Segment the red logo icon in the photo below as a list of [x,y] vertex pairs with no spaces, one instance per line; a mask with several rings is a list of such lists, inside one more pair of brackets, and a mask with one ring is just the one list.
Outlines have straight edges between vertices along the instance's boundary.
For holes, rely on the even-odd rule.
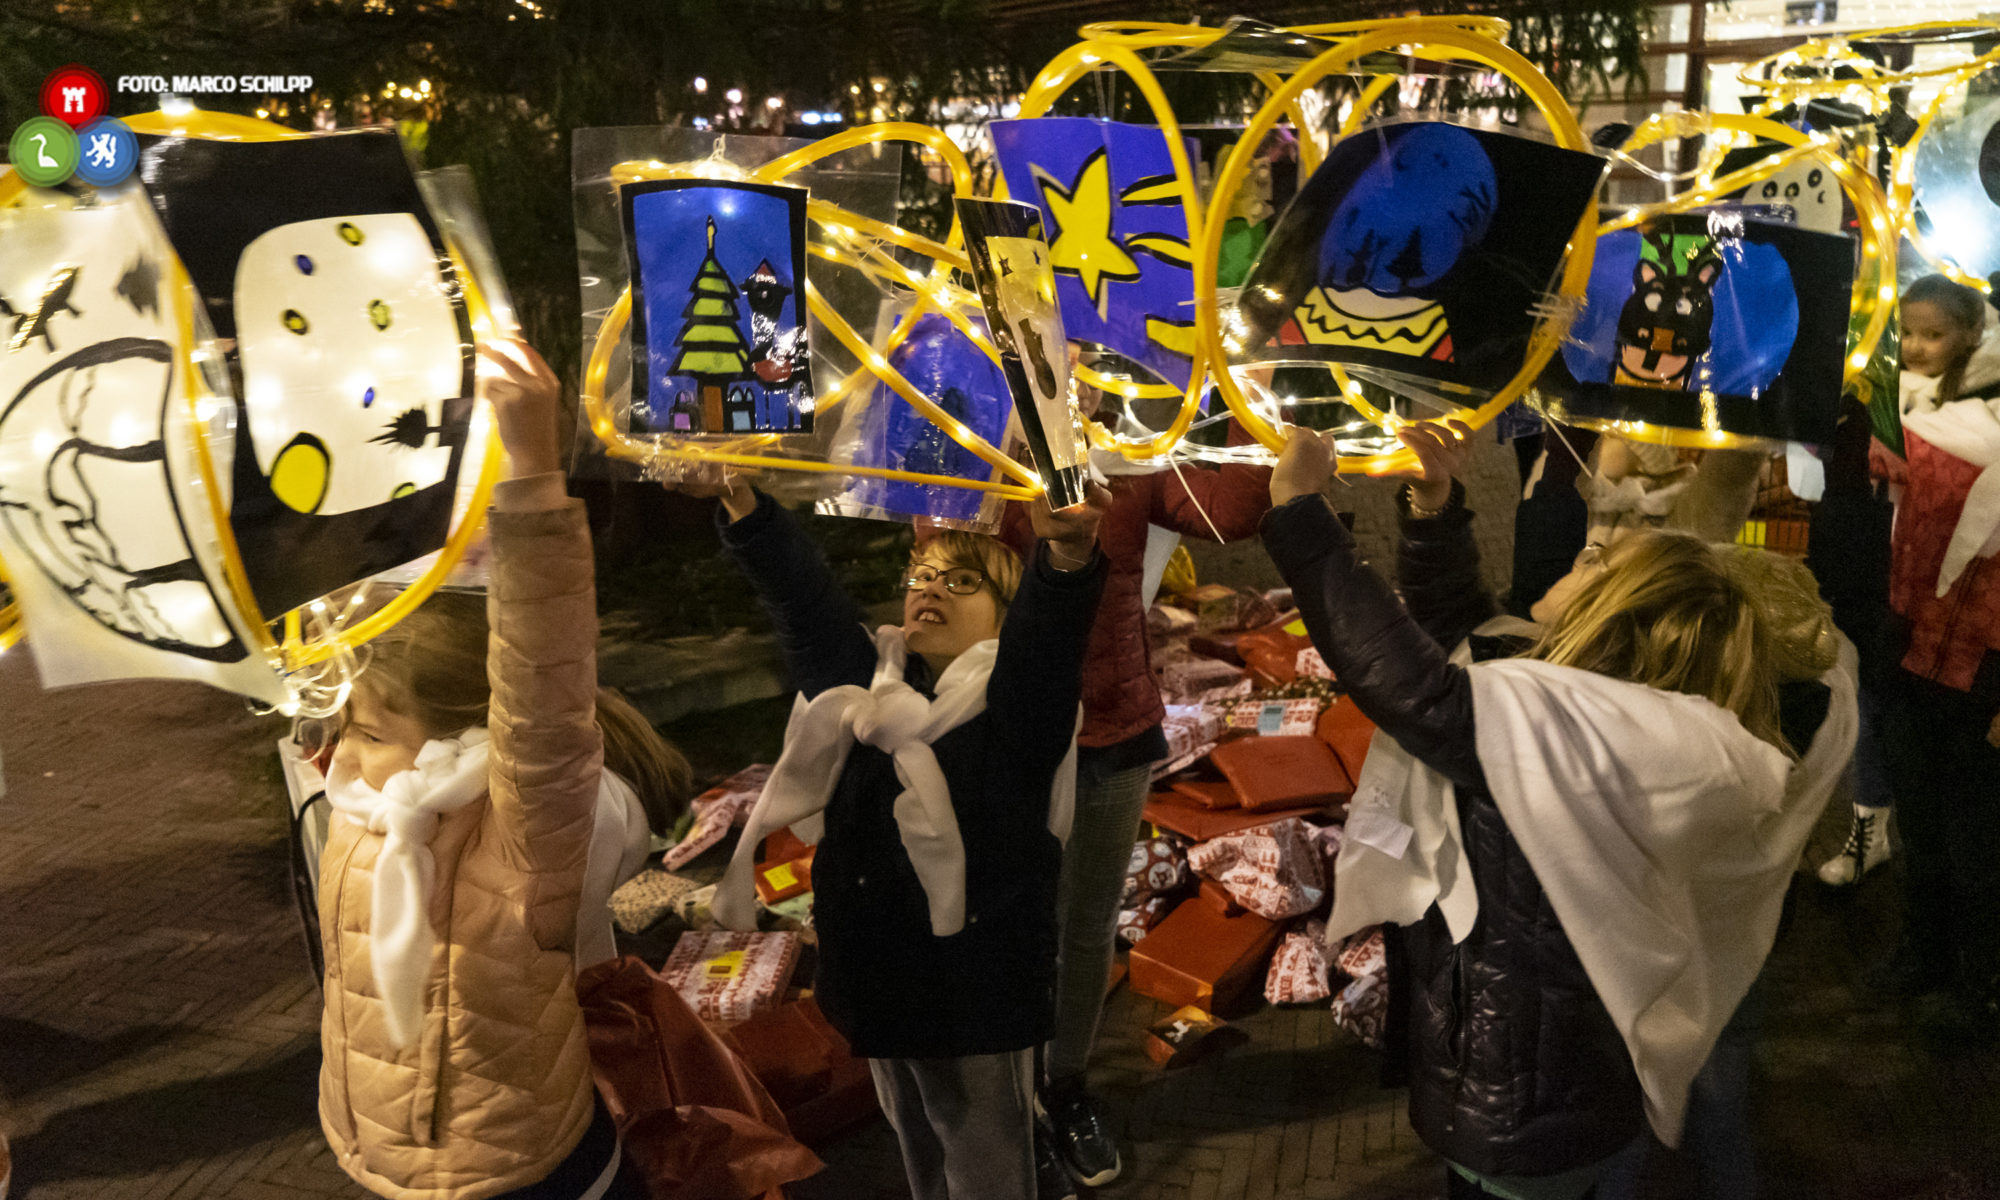
[[40,97],[42,113],[78,129],[106,114],[109,106],[109,91],[102,77],[88,67],[72,64],[57,69],[49,76],[42,87]]

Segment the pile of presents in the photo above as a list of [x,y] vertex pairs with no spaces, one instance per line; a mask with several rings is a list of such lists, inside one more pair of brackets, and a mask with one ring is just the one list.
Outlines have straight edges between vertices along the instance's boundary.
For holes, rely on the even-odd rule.
[[1330,1003],[1336,1022],[1366,1042],[1379,1046],[1386,1004],[1386,964],[1379,930],[1363,930],[1336,946],[1326,945],[1324,925],[1347,804],[1353,794],[1374,728],[1338,687],[1283,590],[1263,594],[1211,584],[1158,604],[1147,615],[1152,658],[1167,711],[1168,759],[1158,766],[1126,882],[1118,936],[1131,947],[1127,978],[1133,990],[1174,1006],[1173,1014],[1153,1030],[1147,1049],[1161,1062],[1180,1061],[1227,1017],[1241,1013],[1262,999],[1277,1004]]
[[[1386,996],[1382,941],[1371,929],[1330,948],[1323,935],[1343,817],[1374,728],[1338,690],[1282,591],[1265,594],[1208,584],[1154,606],[1147,618],[1154,663],[1167,710],[1168,759],[1158,766],[1125,886],[1118,936],[1129,945],[1128,984],[1174,1010],[1149,1037],[1148,1050],[1162,1063],[1187,1061],[1227,1019],[1258,1003],[1330,1003],[1337,1022],[1367,1042],[1379,1044]],[[813,1145],[874,1114],[867,1064],[854,1059],[805,989],[816,947],[811,912],[813,849],[785,830],[764,839],[755,880],[763,910],[758,933],[716,931],[709,912],[717,880],[771,768],[747,767],[695,798],[683,834],[662,858],[612,897],[613,917],[626,936],[650,944],[662,975],[701,1018],[720,1031],[778,1102],[798,1139]]]

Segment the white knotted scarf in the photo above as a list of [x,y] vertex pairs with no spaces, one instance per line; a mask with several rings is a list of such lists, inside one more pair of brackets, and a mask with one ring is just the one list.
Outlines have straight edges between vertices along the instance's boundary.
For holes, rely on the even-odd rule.
[[1904,415],[1902,424],[1935,448],[1981,469],[1971,486],[1950,539],[1936,585],[1936,595],[1942,599],[1974,558],[2000,554],[2000,401],[1967,399],[1928,409],[1921,407]]
[[[786,732],[785,747],[747,821],[729,867],[716,891],[712,912],[723,928],[755,930],[754,857],[767,834],[812,819],[826,809],[853,745],[866,744],[890,754],[903,789],[892,807],[901,840],[927,898],[934,936],[957,934],[965,924],[965,857],[948,785],[931,746],[940,737],[985,711],[987,683],[997,654],[998,639],[982,641],[960,654],[938,678],[934,699],[928,699],[904,681],[908,650],[901,627],[883,626],[877,632],[878,665],[869,688],[848,685],[827,689],[809,701],[798,697]],[[1073,813],[1076,757],[1074,738],[1051,787],[1048,826],[1059,838],[1066,839]]]

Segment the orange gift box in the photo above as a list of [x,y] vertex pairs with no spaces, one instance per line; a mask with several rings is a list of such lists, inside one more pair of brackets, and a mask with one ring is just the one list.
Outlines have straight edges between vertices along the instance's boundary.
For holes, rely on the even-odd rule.
[[[1314,803],[1292,808],[1253,811],[1240,807],[1216,810],[1207,808],[1185,795],[1172,791],[1154,791],[1143,809],[1144,818],[1158,827],[1181,835],[1194,842],[1201,842],[1289,817],[1322,814],[1328,806],[1324,803]],[[1266,744],[1278,739],[1269,738],[1253,739],[1240,743],[1249,745]]]
[[1219,1015],[1241,1011],[1247,1001],[1259,999],[1266,966],[1284,926],[1248,912],[1228,917],[1207,902],[1198,898],[1182,903],[1129,953],[1129,982],[1134,991],[1177,1007],[1191,1005]]
[[802,856],[788,861],[763,863],[758,866],[755,884],[758,896],[764,905],[772,905],[812,891],[811,866],[815,852],[809,847]]
[[1211,753],[1210,761],[1233,786],[1243,808],[1255,812],[1306,806],[1318,807],[1350,798],[1354,787],[1343,764],[1330,747],[1317,737],[1275,735],[1224,742]]
[[1234,648],[1245,666],[1276,685],[1291,683],[1297,676],[1296,664],[1300,651],[1312,646],[1303,624],[1295,612],[1274,624],[1244,633],[1237,638]]
[[1352,781],[1359,779],[1376,725],[1357,708],[1351,697],[1341,696],[1321,714],[1315,730],[1316,736],[1334,751]]
[[1242,807],[1233,785],[1225,780],[1182,779],[1172,782],[1171,787],[1174,792],[1186,797],[1204,808],[1218,810]]

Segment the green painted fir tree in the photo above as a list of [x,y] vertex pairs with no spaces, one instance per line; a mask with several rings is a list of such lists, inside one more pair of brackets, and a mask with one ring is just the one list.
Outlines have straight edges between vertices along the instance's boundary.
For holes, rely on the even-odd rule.
[[712,216],[707,222],[708,252],[690,288],[692,298],[682,314],[686,321],[680,334],[680,351],[669,369],[672,374],[694,375],[701,387],[703,430],[710,433],[724,430],[722,399],[724,384],[748,376],[750,349],[739,328],[738,290],[715,255],[716,224]]

